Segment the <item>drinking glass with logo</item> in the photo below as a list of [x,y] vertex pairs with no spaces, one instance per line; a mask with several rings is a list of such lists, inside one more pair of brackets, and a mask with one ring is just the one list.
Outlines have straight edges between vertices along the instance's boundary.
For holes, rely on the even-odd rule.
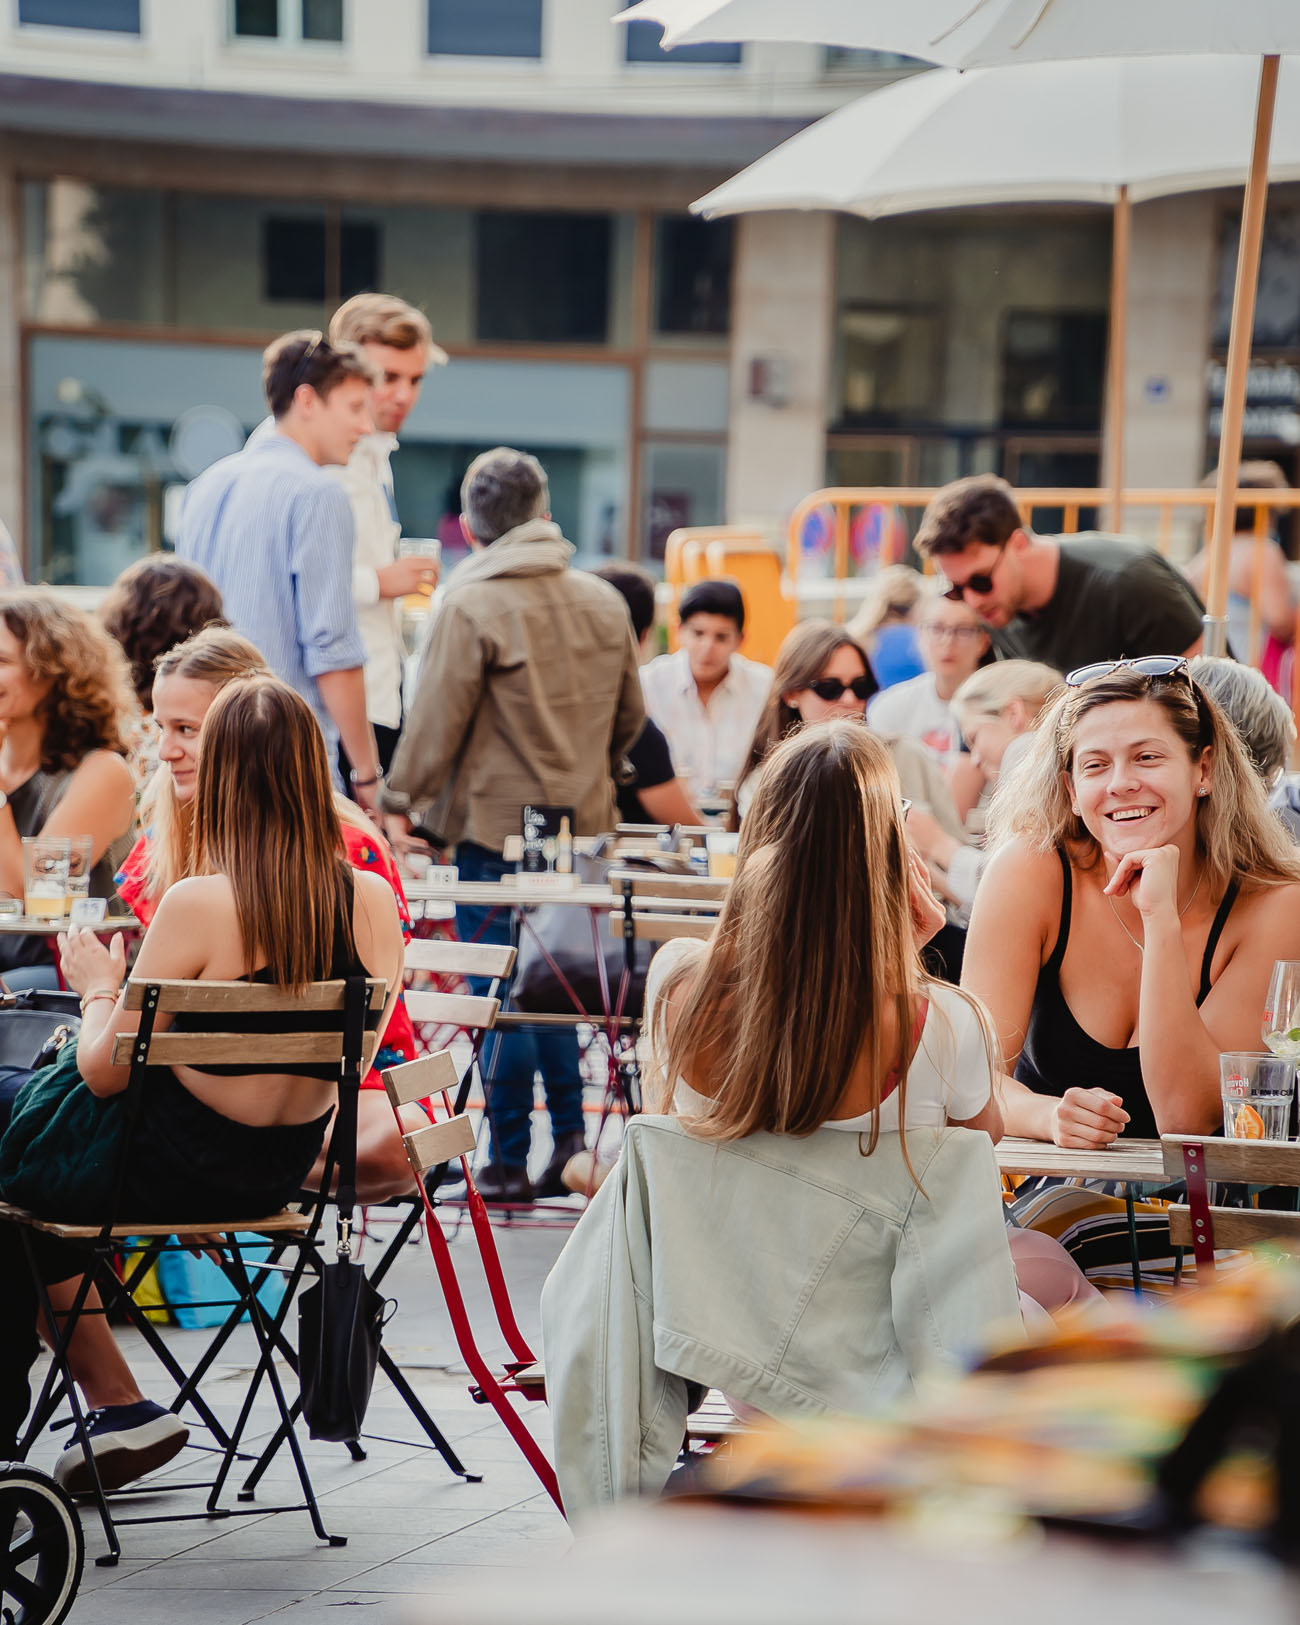
[[65,838],[35,836],[23,837],[24,873],[24,908],[29,917],[48,920],[63,919],[67,911],[67,896],[70,855],[70,842]]
[[1288,1138],[1294,1090],[1295,1071],[1291,1061],[1269,1054],[1232,1052],[1220,1054],[1221,1095],[1223,1106],[1225,1138],[1282,1141]]

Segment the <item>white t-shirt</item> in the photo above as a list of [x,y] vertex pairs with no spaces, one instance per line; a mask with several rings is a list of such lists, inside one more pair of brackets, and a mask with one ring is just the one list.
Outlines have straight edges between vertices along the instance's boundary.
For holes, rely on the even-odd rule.
[[935,677],[927,671],[916,677],[892,686],[872,698],[867,709],[867,722],[876,731],[907,736],[919,741],[936,756],[945,761],[956,757],[961,751],[961,733],[956,717],[947,702],[938,697]]
[[[920,1041],[906,1076],[906,1128],[941,1127],[950,1119],[961,1122],[975,1117],[989,1102],[993,1087],[992,1063],[983,1028],[969,998],[947,983],[931,982],[925,988],[929,1006]],[[646,982],[644,1032],[653,1033],[657,999],[670,971],[703,951],[703,943],[681,939],[666,943],[652,959]],[[677,1111],[688,1116],[707,1115],[709,1102],[679,1077],[673,1094]],[[845,1132],[870,1132],[875,1112],[825,1122],[821,1129]],[[886,1133],[899,1130],[897,1089],[879,1107],[879,1131]]]

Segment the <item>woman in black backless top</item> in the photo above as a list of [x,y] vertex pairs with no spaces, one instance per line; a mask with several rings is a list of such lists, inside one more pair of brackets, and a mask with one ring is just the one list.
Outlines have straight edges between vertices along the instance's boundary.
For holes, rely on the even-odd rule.
[[1009,1068],[1003,1104],[1008,1133],[1082,1148],[1169,1132],[1211,1133],[1221,1125],[1218,1053],[1259,1048],[1261,1013],[1274,960],[1300,956],[1300,856],[1270,808],[1245,750],[1221,709],[1188,675],[1185,661],[1172,657],[1084,669],[1040,718],[1032,748],[998,787],[989,821],[991,857],[974,904],[963,984],[985,1001],[997,1024]]

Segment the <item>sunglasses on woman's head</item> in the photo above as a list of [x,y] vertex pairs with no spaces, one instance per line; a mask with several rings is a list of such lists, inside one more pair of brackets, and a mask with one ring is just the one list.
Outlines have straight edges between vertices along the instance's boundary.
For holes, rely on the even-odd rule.
[[1142,657],[1092,663],[1075,669],[1065,676],[1065,685],[1075,689],[1124,669],[1150,679],[1179,676],[1191,683],[1186,656],[1167,656]]
[[814,680],[808,684],[809,689],[824,702],[833,703],[839,700],[848,689],[858,701],[866,702],[876,691],[876,685],[871,677],[864,675],[846,683],[836,678],[827,678]]

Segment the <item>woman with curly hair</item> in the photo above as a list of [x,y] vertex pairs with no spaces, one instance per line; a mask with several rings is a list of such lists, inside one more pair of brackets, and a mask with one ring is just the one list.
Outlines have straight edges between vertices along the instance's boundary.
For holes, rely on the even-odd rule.
[[99,620],[123,650],[130,667],[130,679],[138,705],[138,714],[127,730],[128,757],[138,792],[142,792],[158,766],[158,729],[153,717],[153,686],[155,667],[159,658],[207,626],[226,626],[220,590],[199,567],[168,554],[154,554],[136,561],[117,578],[99,608]]
[[[91,895],[113,898],[116,863],[132,825],[135,801],[123,730],[134,709],[125,661],[118,647],[96,621],[46,589],[31,588],[0,594],[0,893],[22,899],[24,892],[23,836],[91,837]],[[45,936],[0,936],[0,974],[10,989],[58,986],[52,945]]]

